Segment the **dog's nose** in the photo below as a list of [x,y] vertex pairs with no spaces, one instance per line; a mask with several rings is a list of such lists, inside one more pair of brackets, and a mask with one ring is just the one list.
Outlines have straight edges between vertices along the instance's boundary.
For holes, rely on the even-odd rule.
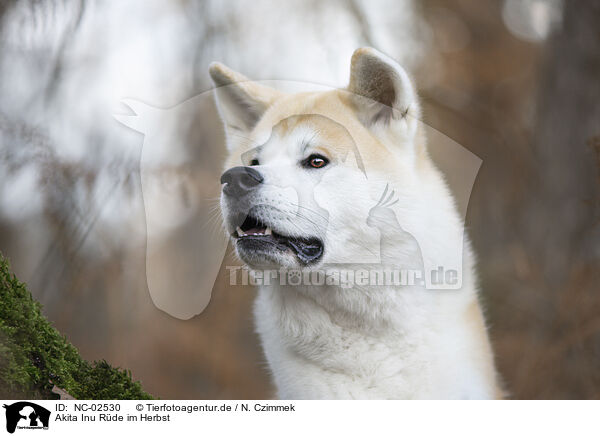
[[263,182],[264,178],[258,171],[251,167],[240,166],[229,169],[221,175],[221,184],[225,184],[222,191],[227,195],[238,198],[242,197],[254,189]]

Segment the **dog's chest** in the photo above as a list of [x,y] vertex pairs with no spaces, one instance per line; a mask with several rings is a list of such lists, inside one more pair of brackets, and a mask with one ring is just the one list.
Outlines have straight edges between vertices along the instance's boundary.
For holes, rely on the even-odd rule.
[[285,308],[280,305],[284,302],[266,290],[260,290],[255,309],[257,329],[261,337],[266,355],[274,375],[280,398],[412,398],[427,397],[430,379],[432,356],[428,354],[432,348],[424,334],[404,335],[400,332],[387,330],[371,331],[367,334],[359,329],[349,328],[332,321],[330,314],[320,311],[306,301],[285,301]]

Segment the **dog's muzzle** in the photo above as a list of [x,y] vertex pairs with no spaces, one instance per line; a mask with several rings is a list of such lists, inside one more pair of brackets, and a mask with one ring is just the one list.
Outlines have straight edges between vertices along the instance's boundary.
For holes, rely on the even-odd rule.
[[254,168],[245,166],[238,166],[225,171],[221,177],[224,198],[229,209],[226,218],[230,229],[235,229],[231,234],[240,257],[248,263],[258,262],[262,259],[270,260],[276,263],[284,256],[293,255],[301,265],[308,265],[316,263],[323,256],[324,246],[322,240],[309,235],[305,237],[288,235],[285,231],[279,232],[276,224],[273,229],[271,219],[265,219],[265,205],[255,204],[256,196],[251,194],[256,192],[260,187],[265,185],[264,178],[262,174]]

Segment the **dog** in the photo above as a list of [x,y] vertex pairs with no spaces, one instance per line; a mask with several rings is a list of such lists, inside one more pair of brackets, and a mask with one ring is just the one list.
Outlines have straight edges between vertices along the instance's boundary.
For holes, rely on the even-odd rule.
[[[341,270],[361,275],[362,279],[382,268],[424,272],[412,278],[422,279],[428,268],[446,261],[457,263],[450,245],[463,242],[462,224],[445,180],[428,155],[425,134],[419,121],[420,109],[417,94],[408,74],[396,61],[372,48],[360,48],[352,55],[349,85],[344,89],[289,94],[251,80],[219,63],[212,63],[208,69],[215,86],[217,108],[224,125],[228,153],[222,177],[221,207],[225,229],[239,257],[257,277],[273,278],[260,283],[254,309],[256,327],[280,399],[490,399],[502,397],[486,326],[478,298],[478,286],[474,272],[475,260],[465,235],[462,256],[462,270],[459,289],[432,290],[421,280],[381,284],[381,280],[344,284],[334,272]],[[294,282],[283,280],[287,271],[295,271]]]

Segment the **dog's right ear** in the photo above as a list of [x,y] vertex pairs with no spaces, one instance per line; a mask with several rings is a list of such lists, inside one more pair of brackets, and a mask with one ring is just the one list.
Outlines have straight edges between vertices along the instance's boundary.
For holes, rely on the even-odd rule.
[[215,92],[218,110],[225,125],[226,135],[232,133],[240,135],[247,135],[258,122],[267,109],[282,93],[272,88],[251,81],[243,75],[232,70],[220,63],[214,61],[209,68],[210,75],[216,87]]
[[353,95],[359,117],[365,126],[370,128],[378,125],[404,131],[410,138],[414,133],[419,112],[419,106],[415,90],[405,70],[391,58],[372,48],[361,48],[356,50],[352,56],[350,82],[348,89]]

